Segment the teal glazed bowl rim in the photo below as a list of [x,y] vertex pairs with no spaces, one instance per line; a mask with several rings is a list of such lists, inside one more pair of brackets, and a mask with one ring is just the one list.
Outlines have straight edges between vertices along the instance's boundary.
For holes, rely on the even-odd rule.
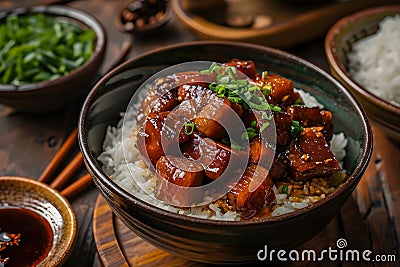
[[[273,248],[292,248],[305,242],[322,230],[337,214],[360,180],[370,160],[372,151],[372,130],[366,115],[358,101],[337,81],[325,72],[304,60],[282,51],[267,47],[253,44],[221,41],[197,41],[168,46],[154,50],[128,60],[107,74],[92,88],[83,105],[79,119],[79,143],[87,169],[91,173],[95,184],[115,215],[140,238],[163,250],[183,258],[196,261],[217,264],[229,264],[248,263],[256,261],[257,251],[265,246],[266,242]],[[150,204],[125,190],[115,182],[102,170],[102,165],[96,158],[101,152],[108,125],[116,126],[121,117],[121,112],[125,111],[133,94],[145,80],[166,67],[190,61],[208,61],[225,62],[233,58],[253,60],[257,68],[291,78],[296,76],[295,87],[310,92],[328,109],[332,111],[337,132],[344,131],[349,140],[346,159],[344,163],[349,175],[343,186],[313,205],[290,213],[265,219],[234,221],[223,221],[193,217],[166,210]]]
[[11,14],[22,15],[33,13],[42,13],[57,17],[64,17],[86,27],[93,29],[96,35],[96,41],[93,52],[89,59],[80,66],[67,74],[53,80],[48,80],[32,83],[20,85],[0,84],[0,91],[7,92],[24,92],[36,90],[51,86],[57,86],[67,82],[71,79],[76,79],[84,69],[88,69],[96,62],[98,57],[101,57],[101,61],[104,56],[106,47],[107,37],[104,27],[97,18],[84,11],[73,7],[54,5],[38,5],[36,6],[16,8],[8,11],[0,12],[0,21],[4,19]]

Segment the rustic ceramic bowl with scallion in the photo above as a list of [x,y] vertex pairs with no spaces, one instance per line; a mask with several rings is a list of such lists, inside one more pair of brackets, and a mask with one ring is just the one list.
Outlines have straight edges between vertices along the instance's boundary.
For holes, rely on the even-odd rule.
[[[0,103],[19,111],[38,112],[44,112],[61,108],[74,101],[81,100],[96,79],[105,55],[107,40],[105,31],[101,23],[93,16],[83,11],[74,8],[63,6],[50,5],[44,6],[23,7],[0,13],[0,34],[5,37],[1,39],[0,46],[2,61],[0,65]],[[35,28],[41,28],[41,31],[36,31]]]

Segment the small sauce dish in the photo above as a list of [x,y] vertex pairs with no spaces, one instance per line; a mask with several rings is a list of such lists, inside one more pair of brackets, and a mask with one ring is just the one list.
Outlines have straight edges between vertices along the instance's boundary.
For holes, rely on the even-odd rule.
[[29,178],[15,177],[0,177],[0,190],[2,193],[0,196],[0,266],[19,266],[23,263],[24,266],[61,266],[66,260],[70,254],[75,243],[77,232],[77,226],[76,217],[70,203],[57,191],[44,184]]
[[121,31],[126,32],[130,32],[134,34],[139,34],[150,33],[158,29],[169,21],[172,16],[172,11],[167,0],[151,0],[147,1],[141,0],[130,0],[127,2],[125,2],[120,10],[117,14],[115,20],[116,25]]

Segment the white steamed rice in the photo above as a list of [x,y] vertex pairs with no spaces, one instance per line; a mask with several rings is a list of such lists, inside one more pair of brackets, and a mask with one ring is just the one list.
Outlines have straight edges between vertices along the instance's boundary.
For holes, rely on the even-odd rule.
[[379,28],[377,32],[354,43],[352,47],[352,51],[348,54],[349,66],[349,72],[354,79],[372,93],[400,107],[400,44],[400,15],[385,17],[379,24]]

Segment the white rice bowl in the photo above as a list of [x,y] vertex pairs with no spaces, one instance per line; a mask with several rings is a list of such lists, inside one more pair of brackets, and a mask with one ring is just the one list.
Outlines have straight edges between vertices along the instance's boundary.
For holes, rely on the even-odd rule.
[[370,92],[400,107],[400,45],[400,14],[386,17],[379,23],[379,30],[374,34],[359,40],[352,45],[352,50],[348,55],[349,65],[349,72],[353,78]]

